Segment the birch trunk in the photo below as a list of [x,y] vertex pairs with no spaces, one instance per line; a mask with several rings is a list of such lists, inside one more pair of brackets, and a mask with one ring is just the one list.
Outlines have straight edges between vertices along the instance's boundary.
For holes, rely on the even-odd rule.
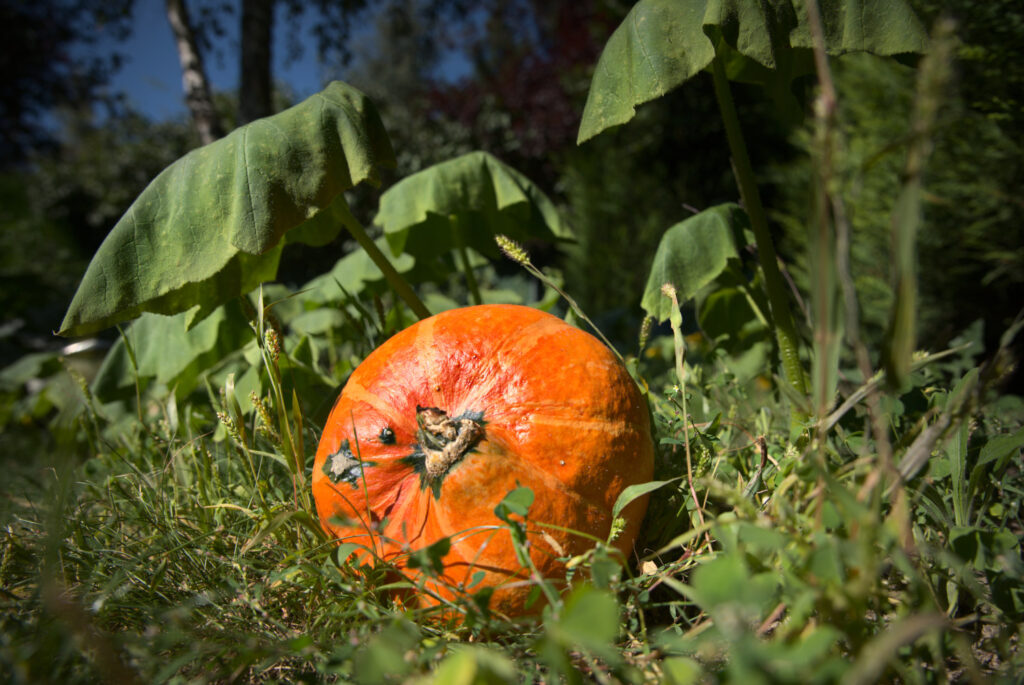
[[218,119],[212,98],[208,80],[189,19],[185,0],[166,0],[166,8],[169,22],[173,32],[182,69],[185,100],[203,144],[207,144],[222,136],[224,132]]

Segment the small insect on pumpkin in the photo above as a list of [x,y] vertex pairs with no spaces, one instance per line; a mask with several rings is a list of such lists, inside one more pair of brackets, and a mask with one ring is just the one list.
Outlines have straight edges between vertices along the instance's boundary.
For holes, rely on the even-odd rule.
[[[532,562],[545,578],[565,578],[564,558],[582,553],[594,543],[575,531],[604,539],[610,531],[612,507],[623,488],[652,479],[654,449],[646,403],[622,363],[596,338],[545,312],[516,305],[481,305],[448,311],[423,320],[395,335],[368,356],[352,374],[330,414],[318,447],[311,485],[321,523],[338,541],[358,543],[395,564],[414,581],[422,572],[407,565],[408,555],[447,537],[451,539],[440,574],[426,578],[418,601],[427,606],[486,588],[491,591],[490,608],[508,615],[524,614],[530,589],[529,574],[518,560],[510,531],[493,511],[506,494],[520,485],[531,489],[535,497],[528,516],[527,546]],[[642,497],[623,510],[626,525],[614,544],[629,555],[647,504]]]

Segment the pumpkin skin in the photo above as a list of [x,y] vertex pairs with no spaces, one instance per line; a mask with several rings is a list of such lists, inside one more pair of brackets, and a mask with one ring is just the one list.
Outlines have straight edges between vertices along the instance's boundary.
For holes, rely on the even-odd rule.
[[[443,558],[444,570],[437,578],[424,578],[426,593],[417,593],[421,605],[430,606],[464,593],[491,587],[490,609],[511,616],[524,614],[530,587],[528,573],[517,560],[510,532],[493,511],[508,492],[521,485],[531,488],[536,498],[529,512],[527,538],[532,561],[543,576],[564,580],[565,566],[557,558],[579,554],[594,545],[590,539],[559,529],[536,526],[540,521],[605,539],[610,529],[613,503],[625,487],[652,479],[654,450],[646,402],[621,362],[597,338],[537,309],[514,305],[480,305],[443,312],[404,329],[372,352],[350,377],[329,416],[319,444],[312,475],[312,489],[321,525],[339,541],[362,544],[415,580],[420,572],[405,565],[409,553],[450,536],[451,548]],[[647,504],[646,497],[634,501],[622,514],[627,523],[614,544],[629,557]]]

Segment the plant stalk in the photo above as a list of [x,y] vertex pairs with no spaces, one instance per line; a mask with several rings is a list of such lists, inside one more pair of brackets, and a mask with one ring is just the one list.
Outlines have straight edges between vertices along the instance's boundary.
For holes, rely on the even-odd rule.
[[476,278],[470,263],[469,254],[462,235],[462,228],[458,216],[454,214],[449,217],[457,252],[461,267],[465,275],[467,288],[469,292],[472,303],[478,305],[483,303],[483,301]]
[[[795,391],[803,396],[807,396],[807,378],[799,357],[800,345],[790,308],[784,282],[768,227],[767,217],[761,201],[756,181],[723,64],[717,55],[712,62],[715,93],[725,128],[737,182],[744,205],[749,215],[757,246],[760,265],[763,273],[780,356],[786,380]],[[807,417],[794,407],[793,420],[802,421]]]
[[368,235],[363,227],[353,217],[344,222],[346,227],[356,241],[363,248],[374,263],[380,270],[396,294],[401,297],[417,316],[421,320],[431,316],[429,311],[406,280],[400,275],[387,258]]

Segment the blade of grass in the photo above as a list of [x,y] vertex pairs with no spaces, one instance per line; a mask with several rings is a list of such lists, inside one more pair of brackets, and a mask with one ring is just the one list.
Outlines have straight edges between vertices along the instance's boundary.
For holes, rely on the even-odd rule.
[[925,56],[919,69],[910,144],[903,176],[903,184],[893,210],[891,227],[892,243],[892,278],[895,300],[890,316],[886,340],[885,363],[892,387],[905,388],[908,382],[909,371],[916,342],[917,283],[916,268],[916,237],[922,221],[922,200],[923,172],[932,148],[932,136],[945,89],[951,75],[951,65],[954,42],[952,20],[944,19],[936,23],[930,52]]

